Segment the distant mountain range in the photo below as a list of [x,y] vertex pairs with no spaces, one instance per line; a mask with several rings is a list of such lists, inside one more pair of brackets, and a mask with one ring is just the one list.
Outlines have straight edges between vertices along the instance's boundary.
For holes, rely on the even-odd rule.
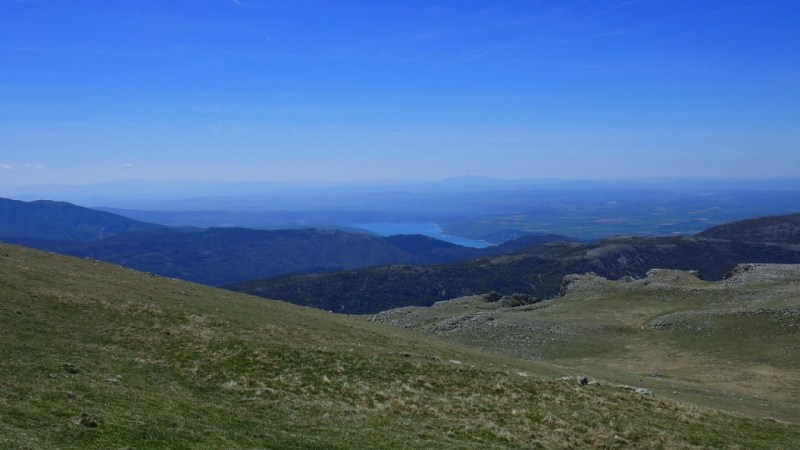
[[9,238],[28,238],[85,242],[103,239],[125,232],[139,230],[150,230],[163,228],[159,225],[152,224],[105,212],[93,210],[68,203],[42,200],[30,202],[25,202],[0,198],[0,239]]
[[65,203],[40,201],[28,203],[4,199],[3,205],[8,205],[0,216],[0,239],[43,250],[106,261],[147,272],[212,285],[220,285],[287,274],[342,270],[389,264],[432,264],[511,252],[540,243],[571,238],[555,235],[530,236],[485,249],[472,249],[418,235],[402,235],[386,237],[332,230],[305,229],[301,230],[257,230],[242,228],[175,228],[140,222],[106,212],[89,209]]
[[342,272],[288,276],[231,285],[230,289],[270,298],[277,298],[342,313],[371,313],[402,306],[426,306],[442,300],[494,291],[505,294],[520,293],[547,298],[558,295],[564,275],[592,272],[607,278],[642,277],[652,268],[699,270],[702,277],[711,280],[721,279],[725,273],[740,263],[800,263],[800,247],[797,243],[800,215],[789,215],[739,222],[712,228],[696,236],[686,237],[638,238],[634,237],[612,238],[593,243],[561,242],[546,243],[509,254],[479,258],[467,261],[433,265],[395,265]]
[[257,230],[242,228],[176,228],[147,223],[104,212],[60,202],[41,201],[27,202],[0,199],[0,240],[64,254],[107,261],[146,272],[212,285],[228,285],[230,289],[344,313],[370,313],[406,305],[429,305],[437,301],[486,292],[521,293],[544,298],[558,294],[565,274],[594,272],[607,278],[642,277],[652,267],[699,271],[706,279],[719,279],[738,263],[800,263],[800,214],[767,217],[722,225],[688,237],[618,237],[587,243],[559,235],[530,235],[485,249],[467,248],[419,235],[378,236],[334,230]]
[[0,186],[0,196],[22,200],[56,199],[93,207],[140,221],[175,226],[225,227],[229,226],[276,229],[303,228],[346,228],[358,224],[382,222],[435,223],[445,234],[497,244],[527,234],[562,234],[585,239],[601,239],[615,235],[648,236],[692,235],[719,224],[756,217],[795,213],[800,202],[800,178],[776,180],[650,180],[632,181],[502,180],[480,177],[461,177],[434,182],[336,183],[231,183],[207,181],[177,181],[133,180],[82,186]]
[[434,246],[425,246],[431,239],[420,236],[413,237],[420,243],[402,242],[399,247],[389,238],[331,230],[282,230],[274,231],[237,228],[211,228],[200,231],[183,231],[172,229],[159,229],[125,233],[108,239],[86,243],[37,240],[32,239],[11,241],[40,249],[106,261],[164,276],[184,279],[210,285],[219,285],[256,278],[286,274],[350,269],[382,264],[413,264],[445,261],[467,257],[473,253],[464,248],[436,241]]

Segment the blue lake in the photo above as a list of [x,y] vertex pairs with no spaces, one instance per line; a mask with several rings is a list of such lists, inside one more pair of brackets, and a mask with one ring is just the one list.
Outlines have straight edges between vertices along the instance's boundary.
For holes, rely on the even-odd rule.
[[491,245],[483,241],[473,240],[445,234],[437,223],[399,223],[375,222],[373,223],[364,223],[352,224],[352,226],[366,230],[382,236],[388,236],[401,234],[408,235],[418,234],[427,236],[444,241],[467,247],[478,248],[485,248]]

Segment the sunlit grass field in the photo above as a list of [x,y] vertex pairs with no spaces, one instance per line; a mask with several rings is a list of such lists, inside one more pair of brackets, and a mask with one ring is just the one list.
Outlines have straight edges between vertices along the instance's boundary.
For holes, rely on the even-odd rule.
[[800,441],[799,426],[772,420],[753,419],[626,391],[610,385],[586,386],[556,379],[563,370],[363,320],[158,277],[90,260],[80,260],[1,244],[0,261],[0,448],[505,448],[654,447],[677,448],[792,448]]

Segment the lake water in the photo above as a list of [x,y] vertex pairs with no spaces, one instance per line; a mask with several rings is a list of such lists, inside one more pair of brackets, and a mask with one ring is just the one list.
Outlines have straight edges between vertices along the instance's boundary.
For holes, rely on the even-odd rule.
[[370,231],[382,236],[389,236],[401,234],[409,235],[418,234],[427,236],[444,241],[467,247],[478,248],[485,248],[491,245],[483,241],[473,240],[445,234],[438,224],[434,223],[398,223],[376,222],[374,223],[365,223],[353,224],[352,226]]

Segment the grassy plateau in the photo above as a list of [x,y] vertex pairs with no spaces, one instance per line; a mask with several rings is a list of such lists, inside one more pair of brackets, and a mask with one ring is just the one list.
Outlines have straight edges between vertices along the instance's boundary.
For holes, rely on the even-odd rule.
[[726,410],[755,418],[778,419],[800,424],[800,265],[745,264],[726,280],[714,282],[702,281],[688,272],[658,269],[650,271],[647,277],[638,280],[612,281],[593,275],[576,276],[567,286],[563,297],[511,308],[475,296],[439,303],[430,308],[408,307],[376,314],[372,319],[491,351],[544,362],[575,374],[650,388],[660,397]]

